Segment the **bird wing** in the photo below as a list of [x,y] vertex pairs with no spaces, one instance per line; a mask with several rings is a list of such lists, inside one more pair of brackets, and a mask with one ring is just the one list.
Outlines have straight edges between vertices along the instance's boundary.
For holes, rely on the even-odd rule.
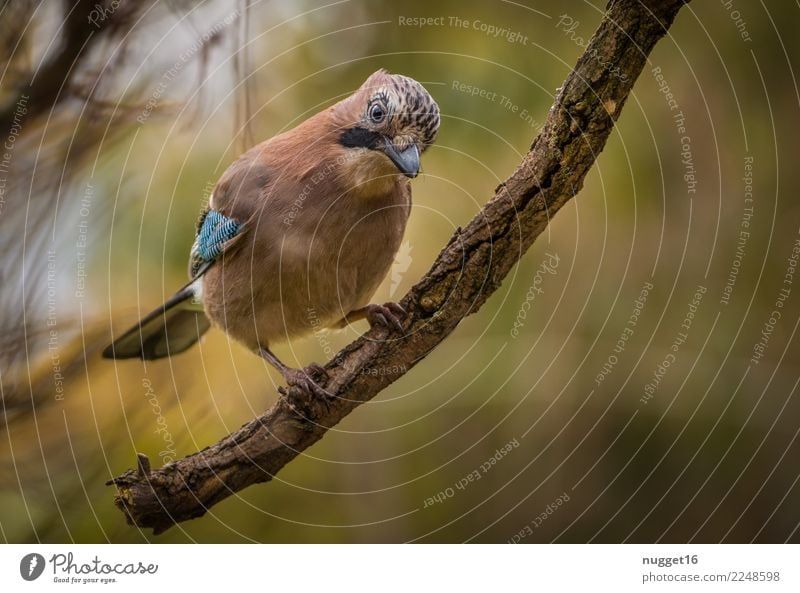
[[208,207],[201,215],[197,227],[195,240],[190,251],[189,276],[194,280],[200,277],[214,262],[218,260],[224,251],[231,245],[233,240],[239,235],[243,228],[243,224],[236,219],[226,216],[217,210]]
[[264,190],[269,180],[266,166],[263,162],[260,146],[247,152],[232,163],[218,181],[208,205],[199,218],[196,230],[196,237],[190,253],[189,275],[194,281],[207,271],[225,253],[230,253],[232,249],[246,233],[263,200]]

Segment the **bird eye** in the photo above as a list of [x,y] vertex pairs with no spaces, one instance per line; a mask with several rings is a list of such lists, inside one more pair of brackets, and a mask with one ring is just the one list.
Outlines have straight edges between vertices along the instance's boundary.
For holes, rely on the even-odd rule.
[[381,105],[376,103],[371,106],[369,110],[369,116],[372,122],[377,124],[382,122],[385,117],[386,113]]

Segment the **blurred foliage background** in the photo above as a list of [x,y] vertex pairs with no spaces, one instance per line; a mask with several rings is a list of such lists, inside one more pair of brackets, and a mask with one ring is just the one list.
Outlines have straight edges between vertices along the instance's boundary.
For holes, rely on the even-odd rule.
[[[800,169],[795,165],[800,102],[794,66],[798,65],[800,10],[795,3],[693,2],[681,12],[668,37],[658,44],[582,192],[556,218],[495,296],[422,363],[348,418],[266,485],[255,486],[158,537],[125,524],[104,481],[133,465],[138,450],[158,465],[209,445],[272,405],[281,377],[216,329],[195,349],[167,361],[101,361],[98,349],[183,283],[197,216],[222,170],[244,149],[288,128],[353,91],[373,71],[382,67],[423,81],[440,105],[443,119],[438,143],[423,158],[424,174],[413,183],[415,204],[401,256],[374,300],[398,299],[424,273],[456,227],[466,224],[520,160],[603,13],[603,1],[372,2],[353,0],[325,3],[267,0],[260,2],[157,2],[87,5],[80,20],[60,3],[5,2],[0,13],[3,46],[2,121],[13,149],[1,165],[0,209],[3,425],[0,431],[0,538],[8,542],[505,542],[800,541],[798,466],[800,273],[791,276],[800,223]],[[323,361],[358,334],[350,330],[278,346],[277,353],[297,365]],[[87,55],[47,67],[57,53],[90,30]],[[652,69],[658,68],[676,103],[671,105]],[[59,97],[41,108],[40,96]]]

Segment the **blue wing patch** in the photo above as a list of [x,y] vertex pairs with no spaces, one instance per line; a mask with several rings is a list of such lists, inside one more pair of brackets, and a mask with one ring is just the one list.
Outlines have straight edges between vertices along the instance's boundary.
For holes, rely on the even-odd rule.
[[202,215],[198,225],[196,238],[191,250],[190,265],[190,275],[193,279],[206,264],[213,262],[222,252],[225,244],[236,236],[242,228],[241,223],[214,210],[209,209]]

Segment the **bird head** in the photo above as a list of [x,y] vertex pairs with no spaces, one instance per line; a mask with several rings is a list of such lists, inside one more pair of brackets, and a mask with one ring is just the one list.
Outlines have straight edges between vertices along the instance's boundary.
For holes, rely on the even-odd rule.
[[420,156],[435,140],[440,123],[439,106],[420,83],[406,76],[391,74],[382,69],[371,75],[352,96],[333,107],[334,116],[338,124],[340,145],[353,150],[366,159],[392,167],[409,178],[417,177],[420,167]]

